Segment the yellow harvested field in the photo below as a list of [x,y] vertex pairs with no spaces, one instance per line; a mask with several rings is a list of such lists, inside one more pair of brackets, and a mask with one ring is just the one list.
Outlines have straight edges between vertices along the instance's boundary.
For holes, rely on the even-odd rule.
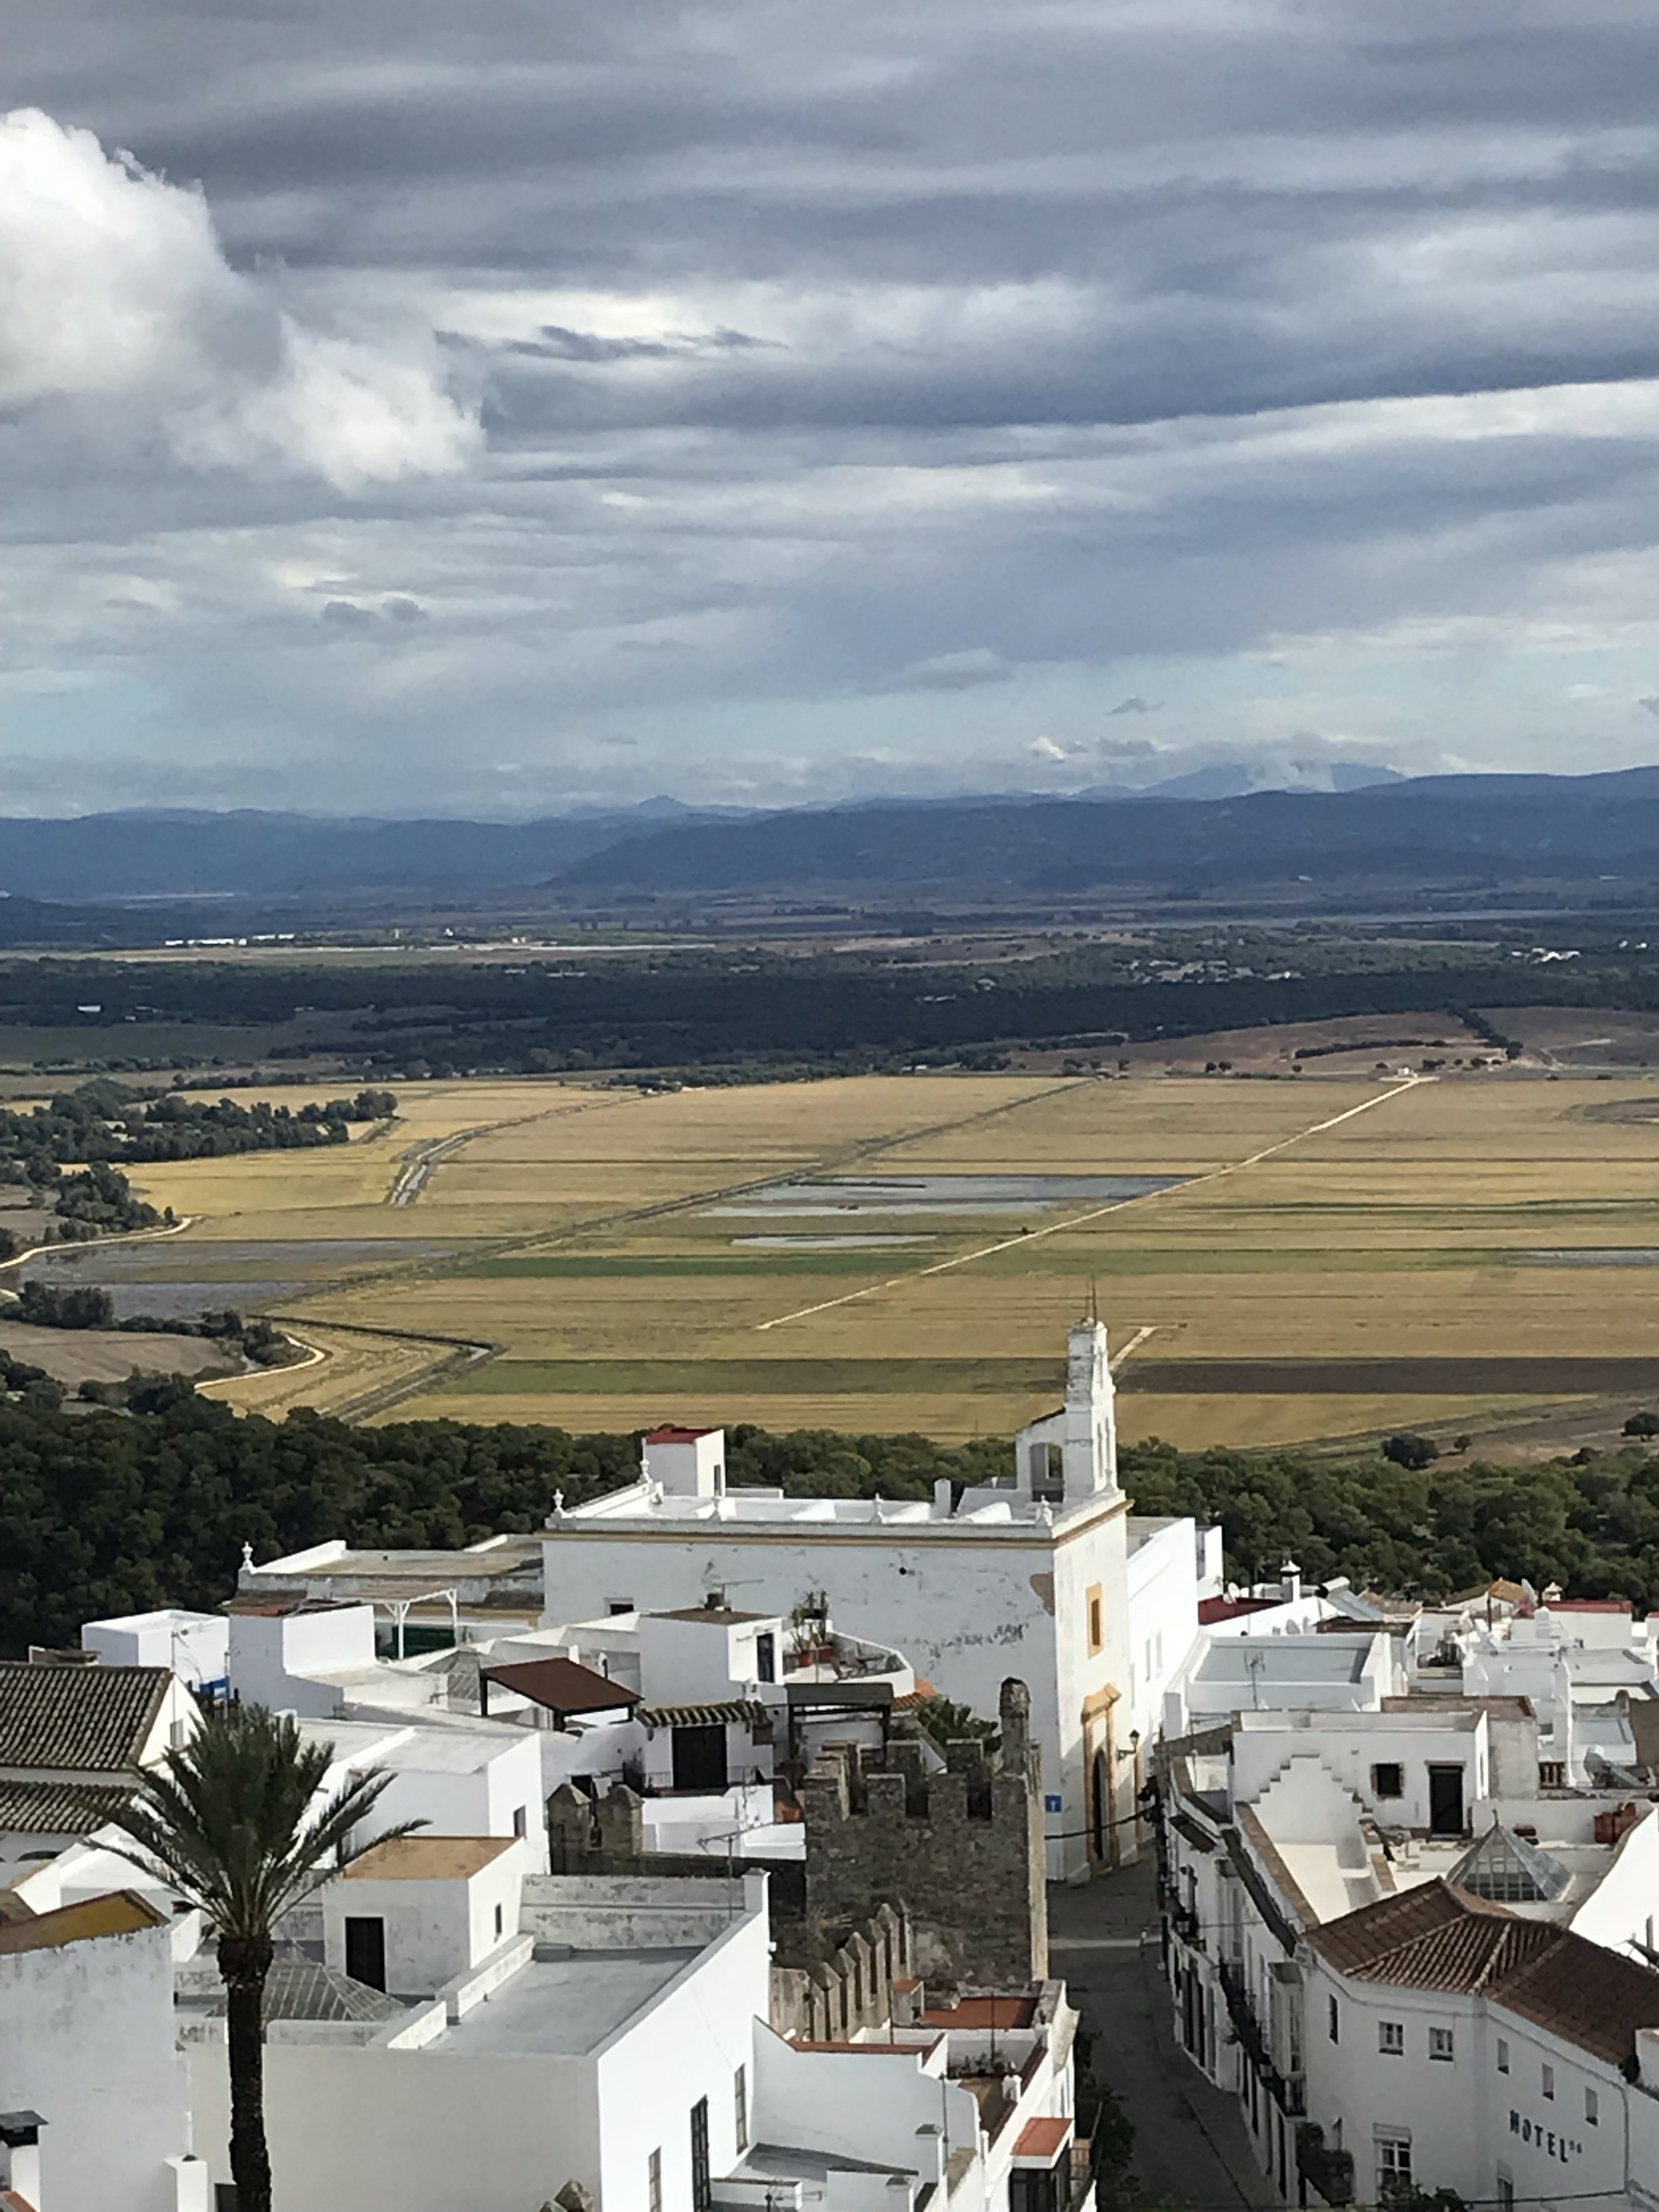
[[308,1324],[291,1330],[308,1352],[303,1364],[216,1380],[198,1386],[199,1390],[244,1412],[279,1418],[297,1405],[334,1412],[350,1407],[358,1399],[429,1376],[445,1356],[441,1347],[392,1339],[366,1338]]
[[[665,1417],[969,1436],[998,1433],[1044,1408],[1057,1388],[1063,1332],[1095,1290],[1125,1366],[1124,1428],[1187,1443],[1264,1442],[1468,1420],[1626,1386],[1590,1377],[1586,1363],[1652,1360],[1659,1396],[1659,1083],[1492,1074],[1414,1085],[1310,1073],[1292,1079],[905,1076],[644,1095],[539,1082],[427,1084],[401,1093],[396,1127],[331,1151],[146,1170],[145,1194],[201,1219],[167,1249],[184,1265],[218,1242],[227,1257],[267,1240],[290,1255],[278,1309],[314,1325],[409,1330],[497,1348],[495,1358],[409,1397],[396,1413],[624,1429]],[[373,1340],[337,1338],[316,1369],[246,1385],[293,1393],[279,1401],[353,1406]],[[780,1194],[758,1187],[827,1179],[860,1188]],[[1098,1186],[1115,1177],[1170,1178],[1169,1188]],[[430,1373],[434,1346],[411,1352],[409,1376]]]

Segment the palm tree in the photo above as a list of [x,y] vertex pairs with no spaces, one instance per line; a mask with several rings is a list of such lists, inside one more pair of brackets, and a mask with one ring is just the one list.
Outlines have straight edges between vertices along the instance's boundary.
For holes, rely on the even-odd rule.
[[[283,1914],[369,1846],[352,1839],[392,1778],[380,1771],[364,1771],[326,1802],[319,1797],[333,1755],[326,1743],[306,1741],[293,1719],[246,1704],[206,1721],[185,1745],[169,1753],[162,1766],[143,1775],[133,1802],[112,1822],[135,1847],[123,1855],[200,1909],[217,1936],[217,1962],[226,1986],[231,2114],[229,2156],[239,2212],[271,2212],[271,2179],[263,2113],[264,1991],[273,1956],[273,1928]],[[369,1841],[405,1835],[423,1821],[379,1831]]]

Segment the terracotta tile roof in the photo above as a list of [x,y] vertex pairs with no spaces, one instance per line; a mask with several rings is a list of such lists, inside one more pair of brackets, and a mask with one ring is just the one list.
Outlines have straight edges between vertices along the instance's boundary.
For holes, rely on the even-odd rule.
[[1551,1923],[1520,1919],[1498,1905],[1470,1896],[1437,1880],[1367,1906],[1308,1933],[1308,1942],[1336,1971],[1357,1979],[1449,1992],[1484,1993],[1488,1999],[1612,2065],[1632,2059],[1638,2029],[1659,2027],[1659,1973]]
[[665,1425],[647,1432],[643,1438],[645,1443],[680,1444],[694,1443],[708,1435],[719,1433],[716,1430]]
[[0,1834],[32,1832],[84,1837],[106,1824],[131,1801],[133,1791],[119,1784],[0,1782]]
[[545,1659],[487,1667],[480,1670],[483,1678],[524,1696],[551,1711],[569,1714],[610,1711],[641,1703],[640,1693],[567,1657],[556,1656]]
[[167,1916],[136,1891],[123,1890],[98,1895],[29,1918],[0,1923],[0,1954],[54,1949],[71,1942],[109,1936],[128,1935],[166,1924]]
[[120,1771],[137,1767],[174,1679],[168,1668],[101,1664],[64,1666],[0,1661],[0,1768],[56,1770],[71,1772]]
[[1622,2066],[1632,2058],[1637,2030],[1659,2027],[1659,1973],[1567,1930],[1556,1929],[1554,1944],[1506,1982],[1498,1996],[1505,2008],[1611,2064]]
[[1210,1626],[1225,1622],[1282,1604],[1284,1600],[1255,1597],[1224,1598],[1218,1597],[1199,1601],[1198,1620],[1200,1626]]
[[648,1728],[656,1729],[681,1726],[744,1725],[754,1729],[769,1727],[771,1716],[766,1705],[757,1702],[738,1699],[668,1706],[637,1707],[631,1717]]
[[1545,1608],[1552,1613],[1565,1611],[1631,1615],[1633,1610],[1632,1601],[1610,1598],[1567,1598],[1551,1599]]
[[1016,2158],[1039,2160],[1049,2165],[1056,2160],[1071,2138],[1073,2123],[1067,2118],[1044,2117],[1028,2121],[1014,2142],[1012,2155]]

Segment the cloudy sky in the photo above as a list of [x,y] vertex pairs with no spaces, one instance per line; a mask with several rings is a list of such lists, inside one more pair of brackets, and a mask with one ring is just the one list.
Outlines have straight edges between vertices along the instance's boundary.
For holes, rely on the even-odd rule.
[[10,0],[0,58],[0,811],[185,804],[500,813],[653,795],[766,804],[889,792],[1139,785],[1218,757],[1315,779],[1343,760],[1401,768],[1616,767],[1659,757],[1659,35],[1647,0]]

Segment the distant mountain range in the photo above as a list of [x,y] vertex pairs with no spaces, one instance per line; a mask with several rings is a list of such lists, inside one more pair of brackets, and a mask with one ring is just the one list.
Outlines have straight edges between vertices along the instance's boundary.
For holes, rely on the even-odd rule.
[[1174,896],[1282,883],[1480,885],[1622,874],[1659,884],[1659,767],[1589,776],[1479,775],[1392,781],[1346,792],[1257,792],[1237,797],[1140,796],[866,806],[772,815],[744,823],[683,827],[611,844],[566,868],[558,886],[570,891],[623,888],[663,892],[781,890],[916,892],[939,884],[971,891],[1076,892],[1100,885]]
[[1616,875],[1659,887],[1659,767],[1585,776],[1472,775],[1405,780],[1381,769],[1347,766],[1334,779],[1355,788],[1238,791],[1238,769],[1200,769],[1155,791],[887,801],[766,813],[689,807],[671,800],[520,823],[382,820],[252,812],[126,812],[62,820],[0,819],[0,943],[96,941],[132,933],[111,902],[147,901],[147,933],[212,933],[208,908],[179,914],[172,902],[214,901],[228,930],[268,926],[283,904],[456,899],[535,891],[583,900],[636,891],[681,894],[727,890],[911,896],[929,887],[1026,895],[1114,887],[1167,896],[1302,881],[1316,885],[1492,885]]

